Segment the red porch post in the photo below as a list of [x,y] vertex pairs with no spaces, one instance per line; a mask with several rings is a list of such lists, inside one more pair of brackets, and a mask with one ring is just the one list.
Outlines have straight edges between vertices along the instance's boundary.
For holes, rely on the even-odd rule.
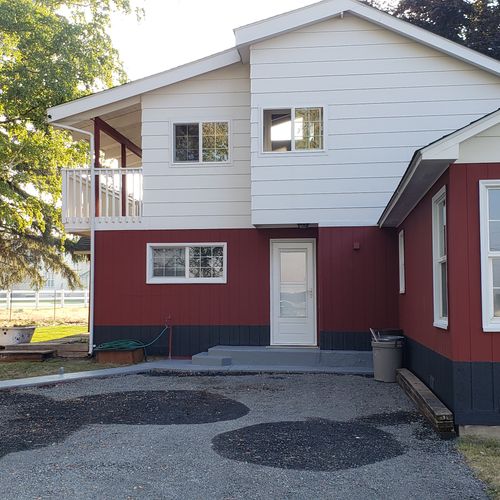
[[[126,174],[122,175],[121,198],[121,216],[127,216],[127,178]],[[121,146],[121,168],[127,168],[127,160],[126,156],[127,154],[127,150],[126,145],[122,143]]]

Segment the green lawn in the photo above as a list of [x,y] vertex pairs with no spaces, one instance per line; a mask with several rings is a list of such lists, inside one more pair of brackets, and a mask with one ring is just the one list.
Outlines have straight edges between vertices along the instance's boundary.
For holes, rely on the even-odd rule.
[[471,467],[475,472],[479,478],[486,482],[490,499],[500,500],[500,441],[490,440],[474,437],[463,437],[458,442],[458,447]]
[[54,326],[50,326],[40,327],[36,328],[35,332],[32,339],[32,342],[37,342],[48,341],[57,339],[69,336],[88,332],[87,325],[56,325]]

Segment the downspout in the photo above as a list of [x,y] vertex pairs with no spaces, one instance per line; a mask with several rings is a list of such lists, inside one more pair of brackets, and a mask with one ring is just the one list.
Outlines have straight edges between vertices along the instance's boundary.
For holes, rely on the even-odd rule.
[[90,228],[90,256],[89,311],[89,345],[88,352],[91,356],[93,352],[94,326],[94,288],[95,266],[95,159],[94,138],[94,134],[91,132],[66,125],[58,124],[53,124],[53,126],[89,136],[90,142],[90,163],[91,185],[91,192],[89,212]]

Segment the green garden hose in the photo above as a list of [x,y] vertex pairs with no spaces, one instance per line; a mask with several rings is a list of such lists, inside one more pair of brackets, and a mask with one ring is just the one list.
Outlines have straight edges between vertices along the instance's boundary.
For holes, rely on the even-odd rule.
[[144,353],[146,354],[146,348],[150,346],[156,342],[169,328],[167,325],[156,338],[152,341],[146,344],[141,341],[137,340],[127,339],[123,339],[107,342],[102,343],[94,347],[94,351],[105,351],[118,350],[125,351],[134,350],[140,348],[144,349]]

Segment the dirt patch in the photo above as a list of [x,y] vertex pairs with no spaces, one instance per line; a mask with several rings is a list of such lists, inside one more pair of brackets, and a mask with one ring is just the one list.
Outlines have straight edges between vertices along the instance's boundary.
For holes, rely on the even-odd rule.
[[201,424],[240,418],[249,412],[248,407],[232,399],[205,391],[177,390],[179,391],[133,391],[87,396],[64,401],[59,401],[33,394],[8,392],[0,394],[0,415],[4,416],[0,421],[0,457],[9,453],[47,446],[65,439],[68,435],[86,425],[97,424],[110,425],[114,424],[149,425]]
[[213,449],[223,457],[238,461],[252,463],[285,469],[320,471],[333,471],[355,468],[374,463],[398,456],[404,453],[403,447],[389,434],[371,425],[353,422],[341,422],[319,419],[304,421],[289,421],[258,424],[220,434],[212,440]]

